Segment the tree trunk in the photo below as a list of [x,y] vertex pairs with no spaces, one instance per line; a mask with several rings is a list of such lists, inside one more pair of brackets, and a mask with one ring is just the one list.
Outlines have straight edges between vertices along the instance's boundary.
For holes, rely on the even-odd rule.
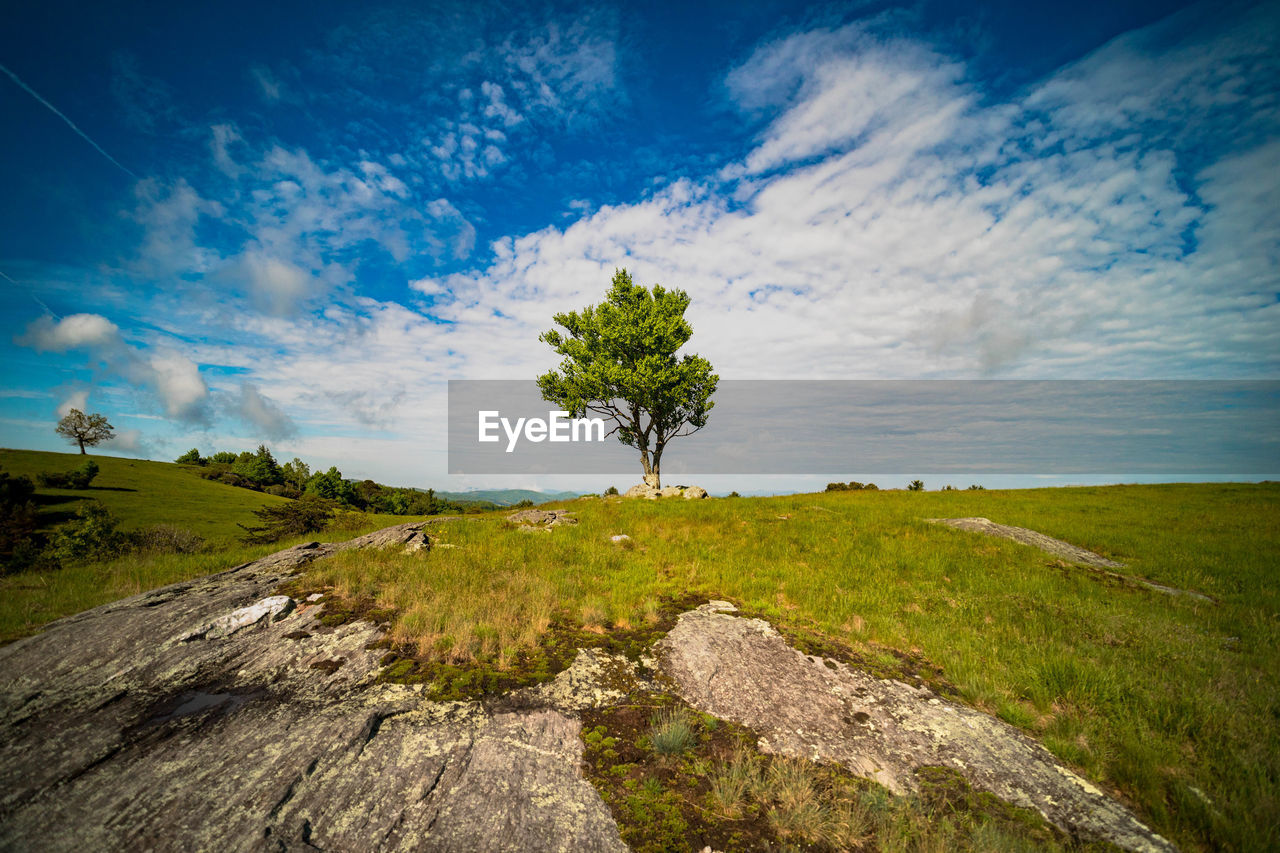
[[79,445],[80,455],[87,455],[86,453],[84,441],[81,437],[77,439]]

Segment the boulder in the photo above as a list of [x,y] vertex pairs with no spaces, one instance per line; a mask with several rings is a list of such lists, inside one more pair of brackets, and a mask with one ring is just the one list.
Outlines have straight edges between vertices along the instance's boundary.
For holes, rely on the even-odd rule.
[[657,499],[660,495],[660,491],[644,483],[640,483],[633,486],[626,491],[623,496],[627,498],[634,498]]
[[673,486],[669,486],[661,489],[659,492],[659,497],[679,497],[682,495],[682,491],[679,487]]
[[810,656],[790,646],[767,622],[728,615],[734,605],[715,601],[680,616],[676,625],[655,648],[661,671],[678,694],[695,709],[748,726],[758,733],[762,751],[840,764],[855,774],[876,781],[898,794],[914,791],[918,786],[915,770],[940,765],[956,770],[973,785],[1015,805],[1035,810],[1070,836],[1098,838],[1134,851],[1174,851],[1173,845],[1141,823],[1120,804],[1062,764],[1047,749],[1013,727],[983,712],[947,701],[927,689],[876,677],[836,661]]
[[683,495],[684,499],[703,499],[708,497],[708,494],[705,489],[697,486],[693,486],[685,489]]
[[509,523],[546,529],[555,526],[577,524],[578,521],[572,512],[561,510],[549,510],[527,509],[508,515],[506,519]]

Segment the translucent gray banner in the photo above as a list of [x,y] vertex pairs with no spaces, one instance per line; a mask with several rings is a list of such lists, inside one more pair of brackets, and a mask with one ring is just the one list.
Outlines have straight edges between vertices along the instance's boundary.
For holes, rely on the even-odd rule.
[[[1149,474],[1262,476],[1280,472],[1280,381],[1025,380],[888,380],[798,381],[724,380],[719,385],[707,427],[691,436],[673,439],[662,460],[662,474],[895,474],[906,472],[997,474]],[[607,474],[639,472],[639,452],[611,437],[597,440],[614,425],[574,424],[541,398],[535,382],[520,380],[454,380],[449,382],[449,474]]]

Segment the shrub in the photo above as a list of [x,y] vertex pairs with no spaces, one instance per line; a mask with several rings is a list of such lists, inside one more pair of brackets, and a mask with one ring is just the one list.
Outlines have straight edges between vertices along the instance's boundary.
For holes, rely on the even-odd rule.
[[127,549],[128,538],[117,530],[120,520],[97,501],[87,501],[77,511],[77,519],[62,526],[54,533],[49,548],[50,554],[61,562],[78,562],[104,560],[114,558]]
[[874,491],[878,490],[878,486],[873,483],[868,483],[863,486],[863,490],[867,490]]
[[61,473],[57,472],[37,474],[37,479],[41,486],[49,488],[74,489],[87,489],[99,472],[99,466],[92,460],[88,460],[81,467],[70,472]]
[[175,459],[175,463],[180,464],[190,464],[202,466],[209,462],[200,455],[198,448],[193,448],[182,455]]
[[861,482],[855,481],[851,481],[847,483],[829,483],[826,488],[826,491],[835,491],[862,490],[866,487]]
[[736,490],[731,492],[728,496],[728,497],[733,498],[737,498],[742,496],[736,491]]
[[40,545],[35,539],[36,511],[31,499],[35,488],[30,479],[24,476],[12,477],[7,473],[0,471],[0,574],[27,568],[35,562],[41,551]]
[[605,496],[615,496],[619,495],[619,490],[614,486],[610,486],[604,493]]
[[957,491],[956,487],[949,484],[943,487],[941,491]]
[[225,451],[215,453],[207,460],[208,462],[226,465],[234,464],[237,460],[237,454],[230,452]]
[[524,499],[513,505],[513,508],[519,509],[532,507],[535,505],[531,499]]
[[299,490],[290,485],[284,484],[276,484],[267,487],[264,491],[267,494],[294,499],[300,498],[303,493]]
[[909,491],[924,491],[924,485],[923,481],[916,479],[917,480],[912,480],[908,486]]
[[985,490],[984,486],[976,484],[972,484],[966,488],[968,490]]
[[287,537],[320,531],[329,525],[334,518],[335,502],[312,495],[304,495],[301,499],[283,504],[264,507],[253,512],[263,524],[259,526],[238,525],[247,532],[242,541],[250,544],[271,543]]
[[134,546],[140,550],[158,553],[180,553],[185,554],[198,552],[204,546],[204,538],[188,529],[166,524],[159,524],[138,530],[131,535]]

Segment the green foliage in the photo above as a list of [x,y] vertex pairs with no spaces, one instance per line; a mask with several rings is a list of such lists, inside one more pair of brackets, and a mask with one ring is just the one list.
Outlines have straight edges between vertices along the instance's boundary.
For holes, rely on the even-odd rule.
[[341,473],[334,465],[326,472],[313,474],[308,480],[305,489],[307,494],[342,503],[351,504],[355,496],[355,492],[352,486],[344,480]]
[[953,485],[947,484],[940,491],[959,491]]
[[619,490],[615,486],[611,486],[603,493],[605,497],[606,496],[615,496],[619,495]]
[[605,302],[578,312],[558,313],[553,318],[568,334],[550,330],[539,337],[563,357],[559,372],[553,370],[537,379],[542,396],[577,417],[600,415],[613,424],[620,441],[639,450],[644,474],[659,474],[662,455],[671,439],[693,433],[706,425],[718,379],[707,359],[689,353],[677,360],[676,353],[690,338],[693,330],[683,315],[690,301],[686,292],[655,285],[652,290],[634,284],[625,269],[616,271]]
[[61,562],[78,562],[99,561],[114,558],[128,549],[129,539],[118,530],[120,519],[97,501],[87,501],[77,509],[77,519],[56,529],[49,545],[50,555]]
[[[836,482],[827,484],[825,491],[829,492],[840,491],[849,491],[862,490],[867,487],[863,483],[856,481],[851,481],[847,483]],[[870,487],[874,489],[874,484]]]
[[976,484],[972,484],[966,488],[968,491],[986,490],[984,486]]
[[268,448],[264,445],[259,445],[256,452],[251,454],[247,452],[241,453],[232,467],[231,471],[259,487],[265,487],[284,483],[281,469]]
[[908,491],[924,491],[924,484],[922,480],[917,479],[911,481],[908,486]]
[[307,463],[296,457],[291,461],[282,466],[281,471],[284,482],[290,486],[301,491],[305,488],[307,482],[311,476],[311,471]]
[[333,521],[336,507],[334,501],[312,495],[304,495],[301,499],[281,504],[267,506],[253,512],[263,524],[255,526],[240,525],[247,533],[241,538],[244,543],[254,544],[275,542],[287,537],[321,531]]
[[94,460],[86,460],[86,462],[77,469],[70,472],[43,472],[37,475],[37,480],[42,487],[51,488],[84,490],[89,488],[91,483],[96,477],[100,470],[99,466]]
[[735,490],[731,491],[727,497],[734,498],[738,498],[742,496]]
[[29,478],[24,476],[12,477],[6,472],[0,471],[0,574],[27,568],[38,559],[41,547],[35,536],[37,521],[36,509],[31,500],[34,493],[34,486]]
[[85,446],[93,446],[113,438],[113,428],[108,422],[106,417],[100,414],[86,414],[78,409],[71,409],[69,413],[60,420],[55,431],[73,444],[78,445],[81,455],[86,453]]
[[214,464],[231,465],[236,462],[238,457],[236,453],[225,451],[213,453],[208,459],[208,462]]
[[181,464],[189,464],[202,466],[206,465],[209,461],[201,456],[198,448],[193,447],[188,451],[177,458],[174,463]]

